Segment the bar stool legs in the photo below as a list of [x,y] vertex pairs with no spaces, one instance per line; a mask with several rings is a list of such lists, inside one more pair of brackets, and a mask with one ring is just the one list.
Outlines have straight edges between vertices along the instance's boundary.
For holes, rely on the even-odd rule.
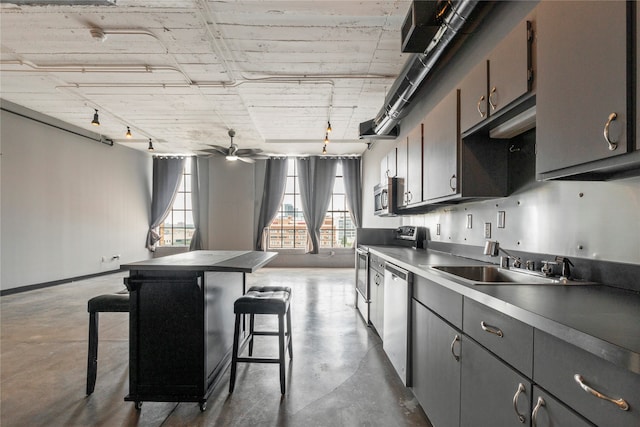
[[[231,394],[234,390],[237,372],[237,363],[277,363],[279,367],[281,393],[285,395],[286,387],[286,380],[285,354],[288,350],[290,359],[292,359],[292,343],[291,314],[289,305],[290,293],[290,288],[280,287],[251,287],[245,296],[238,299],[234,305],[234,311],[236,315],[234,331],[229,390]],[[278,336],[278,358],[269,358],[253,357],[254,336]],[[278,316],[278,331],[255,331],[255,314],[274,314]],[[245,314],[249,314],[249,329],[248,334],[242,342],[240,342],[241,331],[240,326],[242,318]],[[247,343],[249,346],[248,357],[239,357]]]
[[88,356],[87,373],[86,394],[88,395],[92,394],[95,388],[97,373],[97,362],[98,340],[98,327],[99,317],[97,312],[91,312],[89,318]]

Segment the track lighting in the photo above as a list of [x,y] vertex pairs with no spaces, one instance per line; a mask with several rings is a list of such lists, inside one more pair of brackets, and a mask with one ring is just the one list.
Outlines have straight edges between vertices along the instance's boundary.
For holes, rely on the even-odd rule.
[[154,149],[153,145],[152,140],[153,139],[149,138],[149,142],[148,149],[149,151],[153,151]]
[[98,109],[95,109],[95,112],[93,116],[93,120],[91,122],[92,125],[96,126],[100,126],[98,111]]
[[332,129],[330,121],[328,121],[327,129],[326,131],[327,133],[331,133],[332,131]]
[[131,130],[130,132],[130,128],[131,127],[127,126],[127,131],[125,135],[125,136],[127,139],[131,139],[132,137]]

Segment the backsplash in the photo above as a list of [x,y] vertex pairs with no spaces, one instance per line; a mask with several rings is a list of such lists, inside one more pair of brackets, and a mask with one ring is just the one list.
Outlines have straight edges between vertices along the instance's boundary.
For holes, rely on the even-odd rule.
[[[402,224],[425,226],[429,231],[429,240],[448,243],[483,246],[485,241],[485,222],[490,224],[490,239],[499,241],[502,248],[527,252],[554,254],[582,258],[623,263],[640,264],[640,177],[609,182],[571,181],[533,182],[504,198],[444,206],[424,214],[401,217]],[[504,228],[499,227],[498,220],[502,212],[504,216]]]

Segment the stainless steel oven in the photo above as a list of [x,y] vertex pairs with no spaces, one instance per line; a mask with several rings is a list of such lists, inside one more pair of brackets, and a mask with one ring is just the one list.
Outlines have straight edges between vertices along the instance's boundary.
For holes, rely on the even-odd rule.
[[369,259],[369,251],[365,248],[360,247],[356,249],[356,257],[355,261],[356,267],[356,289],[355,296],[356,300],[355,303],[365,322],[367,325],[369,322],[370,290],[368,277]]

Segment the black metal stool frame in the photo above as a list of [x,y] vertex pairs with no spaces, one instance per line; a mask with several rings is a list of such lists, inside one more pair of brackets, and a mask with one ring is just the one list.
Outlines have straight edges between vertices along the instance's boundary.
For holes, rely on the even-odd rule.
[[[236,313],[234,336],[231,367],[229,392],[232,393],[234,389],[236,377],[237,363],[278,363],[280,371],[280,379],[281,393],[285,394],[286,389],[285,382],[285,348],[288,348],[289,356],[292,360],[291,319],[291,310],[289,305],[285,313],[278,313],[278,331],[254,331],[255,318],[255,314],[269,315],[275,313]],[[279,336],[279,358],[268,358],[252,357],[254,340],[255,336]],[[241,319],[245,314],[249,314],[249,332],[240,345],[239,340],[241,329]],[[249,344],[249,357],[238,357],[244,350],[247,344]],[[286,332],[285,329],[285,315],[286,317]]]

